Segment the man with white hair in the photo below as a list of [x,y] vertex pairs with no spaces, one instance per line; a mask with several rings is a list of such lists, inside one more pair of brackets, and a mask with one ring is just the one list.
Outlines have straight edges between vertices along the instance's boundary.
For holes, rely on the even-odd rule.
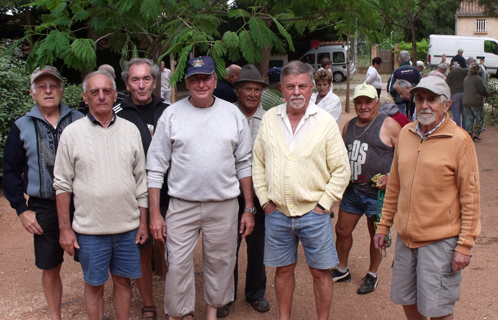
[[412,89],[413,85],[408,81],[402,79],[398,79],[394,84],[394,88],[395,87],[398,94],[399,94],[400,98],[406,109],[405,113],[404,113],[410,121],[416,120],[415,107],[413,100],[413,95],[411,95],[409,91]]
[[387,115],[379,112],[379,100],[376,89],[372,85],[363,84],[356,87],[353,96],[355,109],[357,116],[348,122],[344,127],[342,135],[348,150],[348,155],[351,168],[351,177],[349,185],[344,194],[339,209],[338,220],[336,226],[337,242],[336,246],[339,258],[339,264],[337,268],[332,270],[333,282],[348,282],[352,279],[348,266],[348,258],[353,242],[352,234],[363,213],[367,218],[367,224],[370,236],[370,263],[368,272],[357,292],[359,294],[367,294],[374,291],[378,283],[378,277],[377,272],[382,259],[381,253],[374,248],[374,224],[381,209],[380,193],[386,189],[395,146],[401,127],[399,123]]
[[401,51],[399,55],[400,67],[394,70],[388,82],[387,90],[393,98],[401,113],[406,114],[410,118],[405,101],[405,100],[398,91],[399,87],[395,86],[396,80],[400,79],[408,81],[414,87],[420,80],[422,76],[419,70],[415,67],[410,66],[410,56],[409,52],[405,50],[406,51]]
[[437,69],[430,72],[428,76],[435,76],[439,77],[444,80],[446,80],[446,76],[445,75],[447,71],[447,67],[446,63],[440,63]]
[[460,296],[462,270],[471,263],[471,250],[480,231],[480,188],[478,163],[473,141],[470,136],[451,119],[447,112],[451,104],[449,86],[439,77],[427,77],[410,91],[414,93],[418,116],[418,121],[405,126],[401,132],[396,147],[381,217],[374,240],[376,249],[383,249],[387,245],[385,238],[394,222],[397,234],[392,272],[391,301],[403,306],[407,319],[426,319],[453,320],[454,307]]

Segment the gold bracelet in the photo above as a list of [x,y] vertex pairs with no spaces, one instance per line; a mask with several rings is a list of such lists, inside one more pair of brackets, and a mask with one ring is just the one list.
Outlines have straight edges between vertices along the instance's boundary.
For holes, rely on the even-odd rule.
[[262,205],[262,209],[264,210],[266,206],[270,204],[271,200],[268,201]]

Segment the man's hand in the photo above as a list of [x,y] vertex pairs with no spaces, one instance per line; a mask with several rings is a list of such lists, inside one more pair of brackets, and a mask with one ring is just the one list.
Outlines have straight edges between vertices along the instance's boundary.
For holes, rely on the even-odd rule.
[[386,249],[388,246],[388,241],[385,241],[385,240],[387,236],[383,234],[376,234],[374,237],[373,241],[374,241],[375,248],[379,250],[384,249]]
[[452,269],[454,275],[457,271],[462,270],[470,264],[471,257],[467,255],[465,255],[459,252],[455,251],[453,256]]
[[385,175],[380,178],[379,179],[376,184],[376,187],[381,190],[385,191],[387,186],[388,180],[388,175]]
[[63,229],[65,230],[60,230],[60,237],[59,242],[63,250],[69,254],[70,256],[74,256],[75,253],[74,248],[79,249],[81,249],[80,248],[75,235],[72,229]]
[[321,214],[325,214],[325,211],[319,207],[317,206],[312,210],[315,212]]
[[43,234],[43,231],[36,219],[36,215],[34,211],[28,210],[25,211],[19,215],[22,224],[25,229],[32,234],[41,235]]
[[167,235],[165,220],[162,217],[159,211],[155,213],[152,209],[150,212],[150,218],[149,227],[152,235],[155,240],[164,243]]
[[148,238],[149,236],[148,228],[146,223],[140,223],[140,224],[137,230],[135,242],[137,243],[135,244],[144,244]]
[[275,204],[271,201],[265,206],[264,211],[267,215],[268,214],[275,212],[276,210],[277,209]]
[[242,234],[242,238],[244,238],[251,234],[254,228],[255,223],[253,214],[249,213],[250,212],[245,212],[242,216],[241,220],[241,224],[239,232],[240,233]]

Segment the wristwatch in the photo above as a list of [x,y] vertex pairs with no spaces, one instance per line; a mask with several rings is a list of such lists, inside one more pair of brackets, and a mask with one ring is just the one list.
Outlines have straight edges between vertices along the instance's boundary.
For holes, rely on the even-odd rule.
[[317,207],[321,209],[326,213],[327,213],[330,211],[326,209],[318,203],[317,202]]
[[250,214],[255,215],[257,210],[256,211],[256,207],[251,207],[253,208],[246,208],[245,207],[244,212],[252,213]]

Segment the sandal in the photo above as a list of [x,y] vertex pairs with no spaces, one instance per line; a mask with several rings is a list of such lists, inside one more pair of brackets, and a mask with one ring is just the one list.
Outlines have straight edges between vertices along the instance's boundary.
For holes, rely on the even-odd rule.
[[[194,315],[192,313],[188,313],[181,317],[181,320],[194,320]],[[192,318],[187,318],[187,317],[191,317]]]
[[217,318],[225,318],[229,316],[231,309],[233,313],[234,311],[234,302],[230,302],[224,306],[220,307],[217,308]]
[[257,299],[250,299],[246,298],[246,301],[257,311],[261,313],[264,313],[269,311],[270,310],[270,306],[268,301],[263,297],[261,297]]
[[148,316],[143,320],[155,320],[157,319],[157,315],[156,308],[155,306],[144,306],[142,309],[142,315],[143,317],[144,313],[153,313],[153,316]]

